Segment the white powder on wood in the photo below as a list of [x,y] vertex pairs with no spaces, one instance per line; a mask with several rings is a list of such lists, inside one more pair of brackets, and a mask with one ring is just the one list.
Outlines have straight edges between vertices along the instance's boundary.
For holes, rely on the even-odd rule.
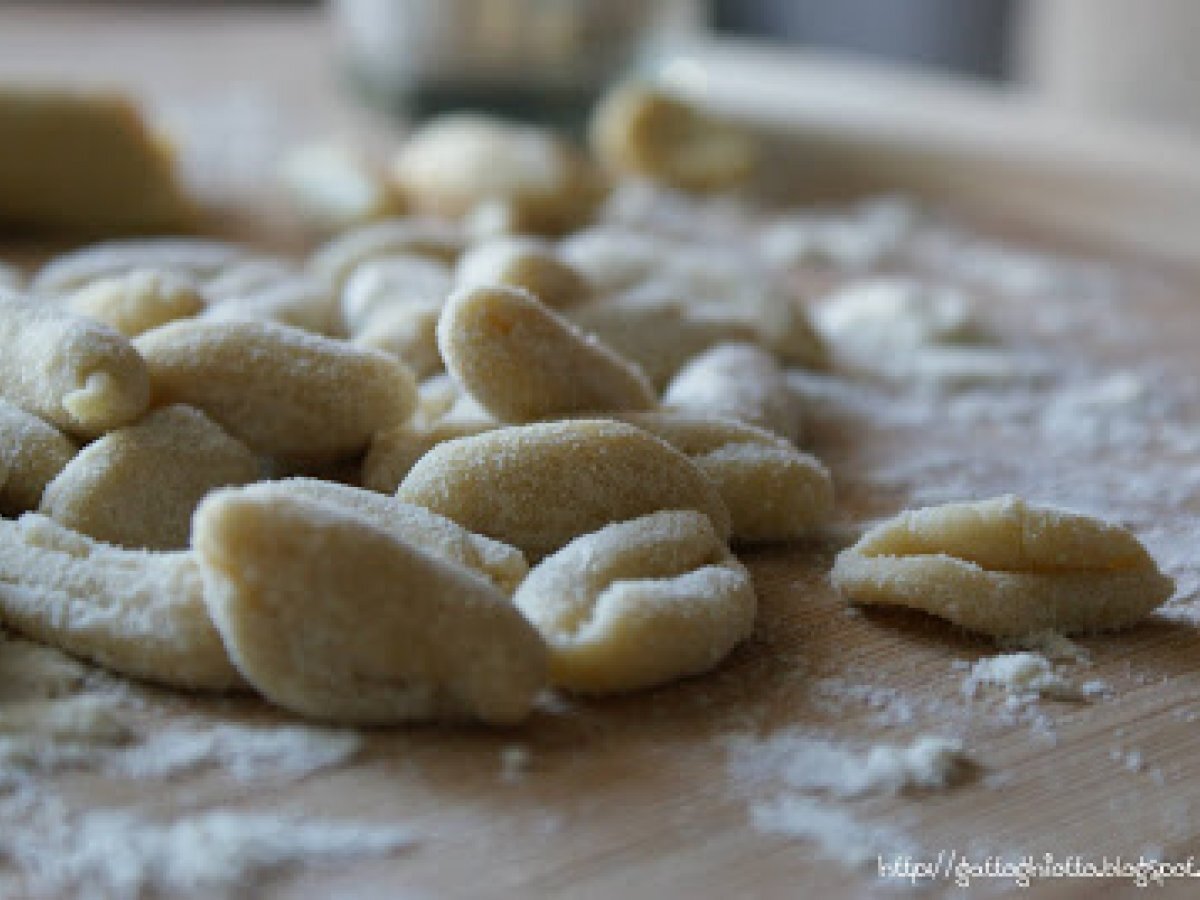
[[988,330],[975,311],[973,299],[965,293],[936,282],[896,276],[853,280],[816,305],[813,314],[815,324],[825,336],[863,365],[885,364],[929,346],[986,343],[989,338]]
[[[275,727],[252,727],[228,724],[170,728],[136,741],[133,729],[117,715],[115,702],[103,697],[82,697],[67,701],[17,707],[0,705],[0,783],[70,770],[99,772],[113,778],[162,779],[206,769],[219,769],[237,781],[279,784],[300,780],[318,771],[348,762],[362,747],[362,737],[354,732],[297,726]],[[4,735],[6,714],[22,733]]]
[[89,674],[89,669],[59,651],[29,641],[6,637],[0,633],[0,702],[40,699],[61,696],[79,689]]
[[972,234],[958,228],[927,228],[910,241],[911,257],[916,264],[930,268],[947,277],[1021,299],[1035,299],[1040,302],[1049,298],[1076,299],[1110,296],[1116,287],[1116,276],[1112,269],[1094,260],[1072,258],[1029,249]]
[[932,735],[920,735],[907,746],[882,744],[862,749],[788,730],[764,739],[735,734],[726,740],[730,776],[742,791],[761,798],[765,788],[769,796],[750,803],[750,821],[757,830],[813,843],[821,855],[854,869],[875,861],[876,857],[917,852],[913,841],[896,827],[860,821],[848,808],[811,796],[815,793],[843,800],[873,794],[896,795],[913,789],[932,790],[947,788],[959,781],[972,764],[958,740]]
[[347,762],[362,748],[362,737],[356,732],[297,726],[263,728],[222,724],[192,729],[174,729],[151,735],[142,744],[107,759],[104,770],[112,774],[135,778],[162,778],[204,768],[218,768],[240,782],[298,780],[318,771]]
[[900,197],[881,197],[867,201],[847,210],[804,210],[780,216],[761,230],[754,240],[760,258],[782,267],[825,266],[848,272],[867,271],[900,254],[925,220],[925,213],[909,199]]
[[906,692],[893,686],[854,681],[842,676],[831,676],[814,680],[809,687],[809,702],[817,709],[830,715],[843,714],[848,707],[864,706],[869,710],[868,723],[875,727],[884,728],[911,726],[918,721],[925,720],[961,725],[964,714],[961,705],[948,702],[940,697]]
[[751,808],[751,822],[758,831],[786,836],[815,844],[821,855],[851,868],[863,868],[874,864],[879,856],[885,857],[899,855],[916,856],[918,851],[912,840],[894,828],[860,821],[846,809],[808,797],[786,792],[767,801],[754,804]]
[[826,793],[834,797],[847,798],[873,794],[895,794],[916,789],[940,789],[953,785],[969,769],[969,758],[958,740],[932,735],[920,735],[908,746],[881,744],[860,750],[841,744],[788,731],[763,740],[738,736],[728,742],[730,772],[735,778],[752,781],[779,780],[796,790]]
[[24,280],[21,271],[16,267],[7,263],[0,262],[0,288],[16,291],[20,288]]
[[[219,810],[205,812],[170,821],[157,821],[126,811],[93,811],[73,818],[57,808],[43,814],[33,828],[0,832],[0,857],[14,864],[18,872],[10,896],[45,897],[65,895],[121,900],[160,896],[219,898],[244,896],[250,886],[293,865],[324,865],[364,855],[385,855],[414,845],[413,831],[403,826],[367,824]],[[0,868],[0,888],[4,887],[4,872]]]
[[914,390],[934,395],[977,388],[1002,388],[1027,384],[1032,386],[1045,385],[1053,379],[1053,367],[1043,358],[1034,352],[985,347],[928,346],[919,348],[901,357],[874,364],[874,372],[884,376],[909,379]]
[[500,780],[510,784],[520,782],[529,771],[532,761],[532,754],[528,747],[518,744],[512,744],[501,749],[500,756]]
[[961,685],[964,696],[975,697],[982,686],[992,686],[1001,688],[1011,697],[1023,702],[1031,702],[1041,697],[1060,699],[1077,699],[1080,693],[1071,683],[1056,673],[1050,660],[1041,654],[1030,652],[1019,652],[984,658],[974,664]]
[[1017,649],[1038,652],[1053,662],[1064,662],[1087,663],[1090,659],[1088,650],[1069,638],[1051,630],[1046,630],[1028,635],[1023,638],[1002,642],[1007,646]]
[[83,695],[69,698],[49,700],[26,700],[0,704],[0,737],[25,737],[32,741],[64,741],[84,743],[115,744],[125,742],[133,737],[133,731],[116,715],[117,705],[111,698],[101,695]]
[[0,704],[0,791],[28,783],[34,775],[66,769],[89,768],[108,755],[119,753],[119,746],[133,739],[134,733],[118,714],[118,704],[113,698],[103,695],[82,695],[63,699],[17,701]]
[[96,772],[111,778],[133,778],[145,783],[203,769],[220,769],[240,783],[283,785],[351,759],[363,743],[357,733],[304,727],[253,727],[225,724],[169,728],[137,742],[134,730],[120,716],[120,704],[113,697],[86,695],[59,700],[0,704],[0,817],[9,824],[0,834],[0,895],[6,896],[6,865],[16,886],[13,896],[58,896],[65,892],[85,897],[132,898],[161,895],[230,896],[244,880],[296,862],[383,852],[407,845],[412,840],[408,829],[292,820],[276,816],[215,812],[166,823],[153,822],[123,810],[68,814],[54,795],[52,775],[66,770]]

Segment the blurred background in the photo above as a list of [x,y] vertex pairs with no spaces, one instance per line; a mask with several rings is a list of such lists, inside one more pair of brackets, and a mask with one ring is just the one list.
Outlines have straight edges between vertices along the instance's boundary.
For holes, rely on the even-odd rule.
[[[999,83],[1033,94],[1051,104],[1185,132],[1200,130],[1200,2],[1193,0],[794,0],[330,0],[325,5],[340,28],[342,51],[379,90],[402,80],[444,83],[454,67],[492,85],[505,78],[484,59],[490,51],[519,49],[516,63],[565,89],[576,70],[593,66],[584,79],[626,60],[623,29],[636,28],[659,37],[704,31],[725,38],[765,42],[775,46],[843,53]],[[1,23],[11,28],[24,10],[50,16],[55,9],[140,10],[150,15],[220,10],[317,12],[318,0],[115,0],[67,3],[56,0],[0,0]],[[0,27],[0,72],[7,54],[22,50]]]
[[[1010,74],[1009,40],[1019,0],[834,0],[676,0],[663,5],[692,8],[697,19],[704,21],[717,33],[765,39],[777,42],[850,51],[880,58],[925,65],[992,78],[1004,78]],[[220,0],[126,0],[131,4],[145,6],[215,6]],[[318,6],[320,0],[223,0],[228,5]],[[439,0],[426,4],[407,3],[403,0],[368,0],[364,3],[344,4],[370,8],[439,5]],[[594,6],[654,7],[656,0],[640,0],[632,5],[619,0],[588,0]],[[486,7],[502,7],[506,0],[481,0],[477,15],[487,16]],[[541,7],[582,5],[571,0],[552,0],[540,3]],[[441,0],[441,5],[454,5],[455,0]]]
[[850,52],[997,79],[1012,75],[1010,44],[1016,18],[1015,0],[840,0],[831,3],[818,0],[716,0],[711,11],[713,26],[719,31]]

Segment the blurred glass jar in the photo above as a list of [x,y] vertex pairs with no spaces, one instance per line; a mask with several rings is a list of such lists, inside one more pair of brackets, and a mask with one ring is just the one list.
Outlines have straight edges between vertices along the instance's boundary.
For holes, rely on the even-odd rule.
[[356,85],[371,103],[395,113],[418,118],[450,109],[468,108],[571,127],[580,125],[597,96],[615,76],[665,45],[702,29],[707,14],[705,0],[330,0],[344,62]]

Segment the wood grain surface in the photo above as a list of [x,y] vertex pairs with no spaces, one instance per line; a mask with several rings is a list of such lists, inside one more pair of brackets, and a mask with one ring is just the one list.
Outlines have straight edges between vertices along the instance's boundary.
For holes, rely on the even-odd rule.
[[[419,844],[393,857],[286,874],[245,891],[267,897],[855,897],[880,886],[871,871],[851,871],[827,859],[816,845],[753,828],[750,808],[785,791],[782,783],[747,783],[731,776],[728,742],[732,735],[768,736],[787,728],[850,741],[903,741],[918,733],[960,733],[979,768],[951,791],[840,802],[859,823],[895,830],[928,852],[1134,855],[1148,847],[1175,861],[1200,850],[1200,731],[1189,715],[1200,710],[1200,630],[1185,620],[1157,618],[1131,632],[1082,640],[1093,661],[1080,674],[1109,682],[1113,695],[1093,703],[1042,703],[1056,740],[1040,737],[1028,722],[1005,724],[992,703],[964,699],[954,662],[996,653],[995,646],[917,614],[847,613],[825,580],[832,555],[862,523],[902,508],[929,485],[898,477],[885,487],[871,473],[907,470],[934,477],[922,463],[931,445],[980,477],[980,489],[1000,486],[1011,455],[1037,456],[1039,437],[1013,428],[994,433],[953,422],[880,422],[833,405],[810,417],[806,444],[832,467],[840,492],[839,529],[812,544],[747,552],[762,603],[753,639],[714,674],[627,698],[554,704],[515,730],[425,727],[373,733],[355,764],[279,790],[246,786],[217,771],[151,786],[87,775],[64,775],[57,787],[82,806],[127,806],[164,815],[180,807],[252,808],[411,825]],[[1058,348],[1061,365],[1132,371],[1146,363],[1200,379],[1200,310],[1194,277],[1200,226],[1200,151],[1149,136],[1111,136],[1106,129],[1075,130],[980,89],[819,60],[798,61],[738,48],[713,53],[707,98],[722,109],[754,85],[740,112],[774,130],[803,192],[846,195],[880,188],[922,191],[942,202],[961,198],[969,216],[1043,247],[1103,247],[1136,270],[1137,292],[1102,311],[1131,328],[1083,328]],[[339,94],[327,36],[314,12],[127,13],[88,7],[0,9],[0,76],[98,78],[130,87],[171,116],[191,109],[255,132],[269,149],[300,135],[362,124]],[[150,730],[188,714],[219,721],[284,722],[286,718],[249,699],[203,700],[146,691],[140,720]],[[1044,882],[1034,886],[1036,896],[1124,895],[1128,883]],[[1078,474],[1112,477],[1132,461],[1107,450],[1079,463]],[[990,313],[1019,340],[1025,316],[1019,301],[997,301]],[[502,752],[515,744],[530,751],[528,772],[503,778]],[[1114,748],[1137,749],[1146,760],[1138,772],[1112,757]],[[32,258],[47,248],[12,247],[9,256]],[[831,697],[831,678],[859,692]],[[265,231],[264,244],[282,240],[285,229]],[[880,705],[878,688],[903,702]],[[235,178],[220,197],[237,197]],[[1195,895],[1183,882],[1170,893]]]

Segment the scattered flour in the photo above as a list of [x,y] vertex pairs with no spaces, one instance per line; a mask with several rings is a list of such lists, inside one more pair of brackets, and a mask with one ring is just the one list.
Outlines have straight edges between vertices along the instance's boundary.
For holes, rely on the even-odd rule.
[[730,774],[736,779],[753,782],[778,780],[797,790],[824,793],[837,798],[849,798],[872,794],[896,794],[917,789],[937,789],[952,786],[964,773],[971,763],[960,741],[940,736],[920,735],[908,746],[881,744],[860,751],[844,745],[786,730],[763,741],[741,735],[729,740],[728,745]]
[[164,779],[206,769],[220,769],[239,782],[288,783],[350,760],[363,746],[359,733],[302,726],[252,727],[223,723],[174,726],[139,739],[136,730],[121,716],[119,702],[105,696],[86,695],[62,700],[0,704],[0,787],[68,770],[97,772],[113,778]]
[[1046,384],[1053,380],[1053,368],[1043,357],[1033,352],[982,346],[935,346],[919,347],[904,358],[902,365],[890,364],[879,368],[881,374],[912,379],[915,389],[927,392],[950,392],[987,387],[994,388],[1027,384],[1033,386]]
[[728,245],[731,236],[749,233],[752,209],[732,196],[701,197],[668,189],[651,182],[625,179],[609,195],[599,212],[597,222],[603,226],[658,236],[691,243]]
[[107,772],[133,778],[164,778],[204,768],[218,768],[240,782],[270,781],[295,781],[321,770],[345,763],[357,754],[362,746],[362,736],[356,732],[300,726],[272,727],[266,728],[219,724],[189,729],[177,728],[154,734],[137,746],[113,757],[104,768]]
[[0,702],[41,699],[61,696],[82,688],[90,669],[58,651],[26,640],[8,637],[0,633]]
[[1087,649],[1065,636],[1051,630],[1044,630],[1015,640],[1003,642],[1005,645],[1017,649],[1037,652],[1054,662],[1087,663],[1091,659]]
[[969,723],[970,710],[964,705],[934,694],[905,691],[890,685],[883,685],[842,676],[829,676],[813,680],[809,686],[809,701],[816,709],[833,716],[841,714],[849,707],[865,707],[869,710],[867,720],[870,725],[877,728],[911,728],[921,722],[937,722],[941,727],[952,726],[959,731]]
[[1013,297],[1043,301],[1048,297],[1076,302],[1096,297],[1109,298],[1119,287],[1118,275],[1111,267],[1094,260],[1076,259],[1042,252],[975,235],[957,228],[932,227],[913,237],[909,245],[910,255],[914,262],[937,271],[940,275]]
[[[7,742],[23,741],[32,745],[50,741],[103,744],[121,744],[133,738],[133,732],[117,715],[118,704],[105,695],[83,695],[69,698],[42,700],[25,700],[0,703],[0,748]],[[0,749],[0,759],[4,758],[4,750]]]
[[1079,695],[1079,690],[1056,672],[1050,660],[1038,653],[1028,652],[1018,652],[984,658],[974,664],[962,684],[963,694],[968,697],[977,697],[981,686],[993,686],[1002,688],[1011,698],[1021,703],[1033,702],[1042,697],[1057,699],[1076,699]]
[[[414,845],[415,837],[409,828],[220,810],[209,811],[163,822],[125,811],[98,810],[71,817],[59,806],[41,808],[31,828],[0,832],[0,860],[12,861],[19,874],[12,878],[12,889],[27,897],[57,896],[102,897],[106,900],[136,900],[156,896],[220,898],[244,896],[249,885],[290,866],[324,864],[367,855],[385,855]],[[0,864],[0,889],[4,888],[7,875]]]
[[843,807],[786,791],[770,800],[752,804],[750,811],[752,825],[761,832],[786,836],[815,844],[822,855],[849,868],[861,869],[873,865],[880,856],[917,856],[918,848],[909,837],[894,827],[863,822]]
[[849,209],[836,211],[806,210],[782,215],[764,227],[754,239],[759,256],[774,265],[786,268],[818,265],[846,272],[867,271],[901,254],[927,218],[926,213],[910,199],[896,196],[886,196],[868,200]]
[[290,783],[350,759],[361,748],[362,738],[356,733],[304,727],[255,727],[195,722],[140,737],[124,715],[119,697],[89,694],[59,699],[0,703],[0,819],[6,823],[0,831],[0,896],[68,896],[136,899],[161,895],[217,897],[242,895],[243,880],[265,875],[291,864],[389,852],[413,842],[408,829],[220,811],[192,814],[170,821],[151,820],[128,810],[69,811],[56,794],[53,775],[66,771],[94,772],[110,778],[136,779],[145,785],[202,769],[219,768],[240,783],[271,786]]
[[853,280],[839,288],[813,308],[814,323],[826,338],[858,360],[881,362],[909,355],[927,346],[988,343],[990,335],[974,308],[974,302],[966,293],[932,281],[892,276]]
[[1143,755],[1140,751],[1132,750],[1125,753],[1122,758],[1122,762],[1125,768],[1132,772],[1141,772],[1145,766]]
[[959,741],[941,736],[920,735],[907,746],[883,744],[861,749],[788,730],[764,739],[738,734],[725,740],[730,776],[742,791],[757,798],[750,803],[751,824],[761,832],[783,835],[815,844],[822,855],[852,868],[862,867],[882,856],[915,852],[915,843],[893,822],[885,825],[864,821],[848,806],[831,802],[873,795],[898,795],[914,790],[946,789],[960,780],[972,764]]
[[929,425],[936,417],[935,412],[924,405],[907,402],[898,397],[894,386],[872,381],[851,379],[842,375],[812,372],[798,369],[788,369],[784,374],[789,388],[807,416],[863,427],[867,430],[917,428]]
[[120,753],[122,747],[133,739],[134,733],[118,714],[119,704],[113,698],[102,695],[82,695],[58,699],[14,701],[0,704],[0,793],[29,782],[37,775],[68,769],[94,767],[110,755]]
[[838,675],[815,680],[810,687],[810,694],[817,708],[832,714],[840,713],[847,704],[866,705],[871,711],[871,723],[879,727],[911,724],[916,719],[918,702],[895,687],[869,684],[853,683]]
[[500,755],[500,780],[508,784],[516,783],[524,779],[532,764],[532,754],[528,747],[518,744],[513,744],[502,748]]

